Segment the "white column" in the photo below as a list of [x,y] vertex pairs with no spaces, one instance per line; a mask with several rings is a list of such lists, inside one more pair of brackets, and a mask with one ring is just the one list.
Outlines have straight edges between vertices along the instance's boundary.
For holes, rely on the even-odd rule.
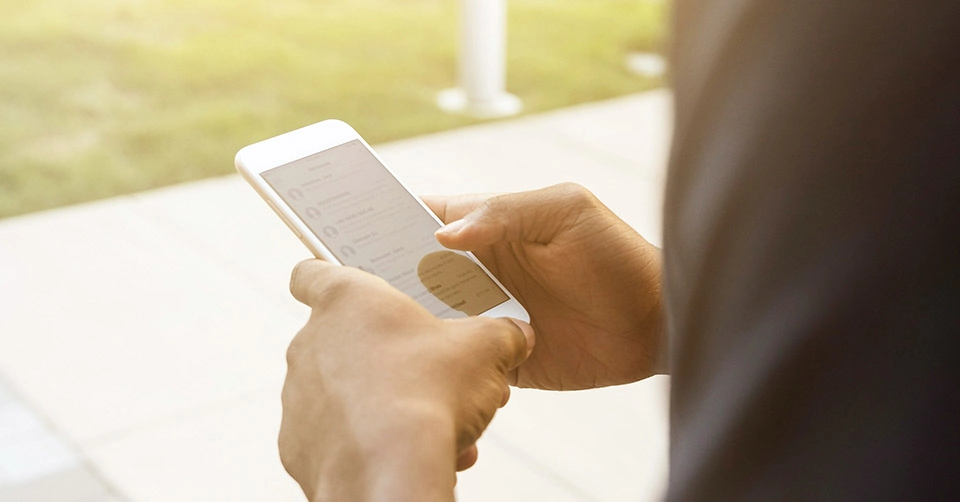
[[437,98],[438,106],[446,111],[485,118],[513,115],[521,111],[522,105],[518,98],[506,92],[506,0],[461,0],[459,87],[442,91]]

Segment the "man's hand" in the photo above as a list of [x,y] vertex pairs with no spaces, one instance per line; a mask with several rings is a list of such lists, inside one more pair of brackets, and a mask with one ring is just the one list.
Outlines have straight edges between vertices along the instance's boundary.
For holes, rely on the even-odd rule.
[[447,225],[436,234],[440,243],[450,248],[473,251],[527,309],[539,341],[527,361],[511,375],[511,383],[524,387],[563,390],[590,388],[632,382],[666,370],[661,295],[661,252],[641,237],[584,188],[573,184],[563,184],[536,191],[496,196],[424,197],[425,201]]
[[452,500],[456,468],[466,468],[477,458],[474,444],[497,410],[508,398],[507,374],[525,359],[534,341],[530,326],[518,321],[483,318],[441,320],[383,280],[358,270],[309,259],[296,267],[291,282],[292,294],[313,309],[310,319],[288,349],[288,373],[283,392],[283,416],[279,440],[281,459],[288,472],[297,480],[310,500]]

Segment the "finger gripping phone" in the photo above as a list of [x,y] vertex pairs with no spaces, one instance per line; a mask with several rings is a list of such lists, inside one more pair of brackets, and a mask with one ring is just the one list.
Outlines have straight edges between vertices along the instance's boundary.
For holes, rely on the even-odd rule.
[[526,311],[471,253],[446,249],[437,242],[434,233],[443,223],[390,172],[378,156],[352,127],[339,120],[327,120],[242,148],[235,157],[236,169],[316,257],[377,275],[407,294],[439,318],[454,318],[480,315],[530,320]]

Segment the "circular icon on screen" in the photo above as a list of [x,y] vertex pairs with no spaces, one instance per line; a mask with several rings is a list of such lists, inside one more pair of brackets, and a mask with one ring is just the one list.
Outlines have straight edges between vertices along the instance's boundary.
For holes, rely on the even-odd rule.
[[339,232],[335,227],[331,226],[327,226],[323,228],[323,233],[326,237],[331,238],[335,238],[339,236]]
[[311,207],[306,208],[305,212],[308,217],[313,219],[318,218],[321,216],[321,212],[316,208],[311,206]]
[[288,195],[292,200],[297,201],[303,199],[304,195],[302,191],[298,189],[295,188],[288,191]]
[[352,257],[356,255],[356,250],[352,247],[347,245],[343,245],[340,249],[342,255],[346,258],[348,258]]

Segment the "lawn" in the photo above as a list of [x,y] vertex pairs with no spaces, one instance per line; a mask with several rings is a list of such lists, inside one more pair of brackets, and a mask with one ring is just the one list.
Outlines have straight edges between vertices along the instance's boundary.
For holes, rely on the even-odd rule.
[[[0,217],[7,216],[231,172],[234,153],[245,144],[333,116],[349,122],[373,144],[474,123],[472,119],[444,114],[433,105],[437,91],[456,85],[457,0],[47,0],[0,0]],[[663,0],[509,0],[508,89],[524,100],[525,114],[625,94],[662,85],[658,79],[638,77],[627,72],[622,61],[629,50],[662,50],[668,6]]]

